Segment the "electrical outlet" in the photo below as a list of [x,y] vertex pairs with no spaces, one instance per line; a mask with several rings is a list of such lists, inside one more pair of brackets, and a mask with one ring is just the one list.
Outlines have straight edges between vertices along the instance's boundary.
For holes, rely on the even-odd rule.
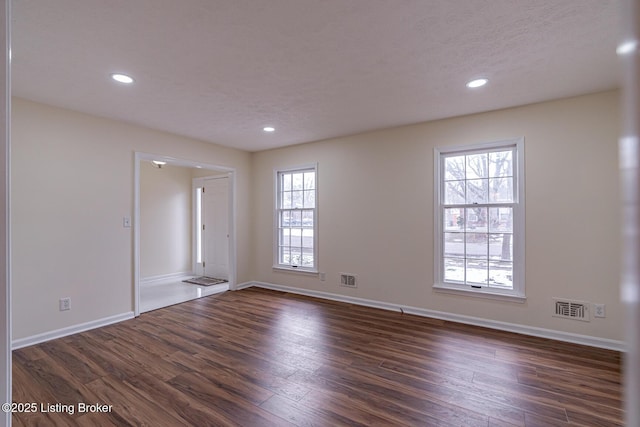
[[326,279],[326,274],[324,272],[320,272],[319,275],[320,282],[321,281],[325,281]]
[[605,318],[606,316],[606,311],[605,304],[594,304],[594,317],[599,318]]
[[71,303],[71,301],[69,297],[64,297],[66,298],[61,298],[59,301],[59,310],[62,311],[67,311],[71,309],[70,305]]

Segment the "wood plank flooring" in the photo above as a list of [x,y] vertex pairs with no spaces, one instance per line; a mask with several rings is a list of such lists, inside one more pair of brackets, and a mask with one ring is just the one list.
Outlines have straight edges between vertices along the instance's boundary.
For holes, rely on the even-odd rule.
[[[57,412],[13,413],[14,426],[185,426],[360,426],[475,426],[492,427],[521,426],[623,426],[620,353],[403,314],[254,288],[228,292],[143,314],[140,318],[13,351],[13,402],[45,404],[45,409],[64,403]],[[79,403],[111,405],[110,412],[81,412]]]

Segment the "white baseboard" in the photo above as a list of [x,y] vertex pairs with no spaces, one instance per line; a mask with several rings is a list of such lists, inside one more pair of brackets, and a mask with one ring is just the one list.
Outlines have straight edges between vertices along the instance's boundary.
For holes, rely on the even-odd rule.
[[432,310],[409,306],[405,306],[384,302],[324,292],[278,285],[270,283],[253,281],[242,284],[237,290],[253,286],[325,299],[399,312],[460,323],[484,327],[499,330],[578,344],[623,352],[627,350],[624,342],[620,341],[541,328],[492,320]]
[[12,350],[18,349],[51,340],[97,328],[105,326],[134,318],[134,312],[128,312],[76,325],[23,338],[13,340],[12,345]]
[[240,290],[254,286],[256,282],[243,282],[245,283],[238,284],[232,289],[234,290]]
[[[443,312],[408,306],[403,306],[390,303],[330,293],[291,287],[263,282],[251,281],[236,285],[235,290],[247,289],[252,286],[348,303],[404,313],[483,327],[578,344],[624,352],[626,348],[625,342],[541,328]],[[12,349],[17,349],[116,323],[134,318],[134,312],[128,312],[92,321],[12,341]]]
[[177,272],[179,273],[174,273],[159,275],[145,277],[140,279],[140,286],[145,285],[147,286],[161,283],[171,281],[176,281],[187,278],[195,276],[194,272]]

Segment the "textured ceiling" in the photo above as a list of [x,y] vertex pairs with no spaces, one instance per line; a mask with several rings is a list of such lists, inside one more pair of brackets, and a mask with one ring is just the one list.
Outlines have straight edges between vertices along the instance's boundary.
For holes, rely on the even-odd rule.
[[[364,131],[496,109],[610,89],[618,86],[619,70],[615,49],[618,38],[620,0],[78,0],[13,0],[13,95],[23,98],[124,121],[250,151],[261,150],[356,133]],[[108,77],[113,72],[125,72],[137,79],[133,86],[118,85]],[[490,78],[489,85],[471,92],[464,83],[479,76]],[[273,125],[277,131],[268,135],[261,130],[266,125]]]

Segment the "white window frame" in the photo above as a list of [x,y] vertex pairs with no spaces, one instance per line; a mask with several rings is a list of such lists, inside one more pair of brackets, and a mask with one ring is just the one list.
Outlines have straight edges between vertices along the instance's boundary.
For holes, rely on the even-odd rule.
[[[313,163],[303,165],[274,170],[275,201],[274,218],[274,228],[273,269],[310,274],[318,274],[318,167],[317,163]],[[280,199],[282,192],[280,188],[280,175],[299,172],[306,172],[313,171],[315,175],[315,203],[314,208],[304,208],[313,210],[313,266],[298,266],[287,264],[281,264],[279,259],[280,237],[280,225],[279,220],[281,210],[290,210],[282,208]]]
[[[525,303],[526,298],[525,289],[525,182],[524,137],[506,140],[459,146],[434,147],[434,290],[440,292]],[[513,161],[514,192],[513,211],[513,266],[512,289],[505,289],[490,287],[477,287],[468,284],[444,281],[444,207],[444,158],[456,154],[473,154],[497,150],[511,148],[515,149],[515,155]]]

